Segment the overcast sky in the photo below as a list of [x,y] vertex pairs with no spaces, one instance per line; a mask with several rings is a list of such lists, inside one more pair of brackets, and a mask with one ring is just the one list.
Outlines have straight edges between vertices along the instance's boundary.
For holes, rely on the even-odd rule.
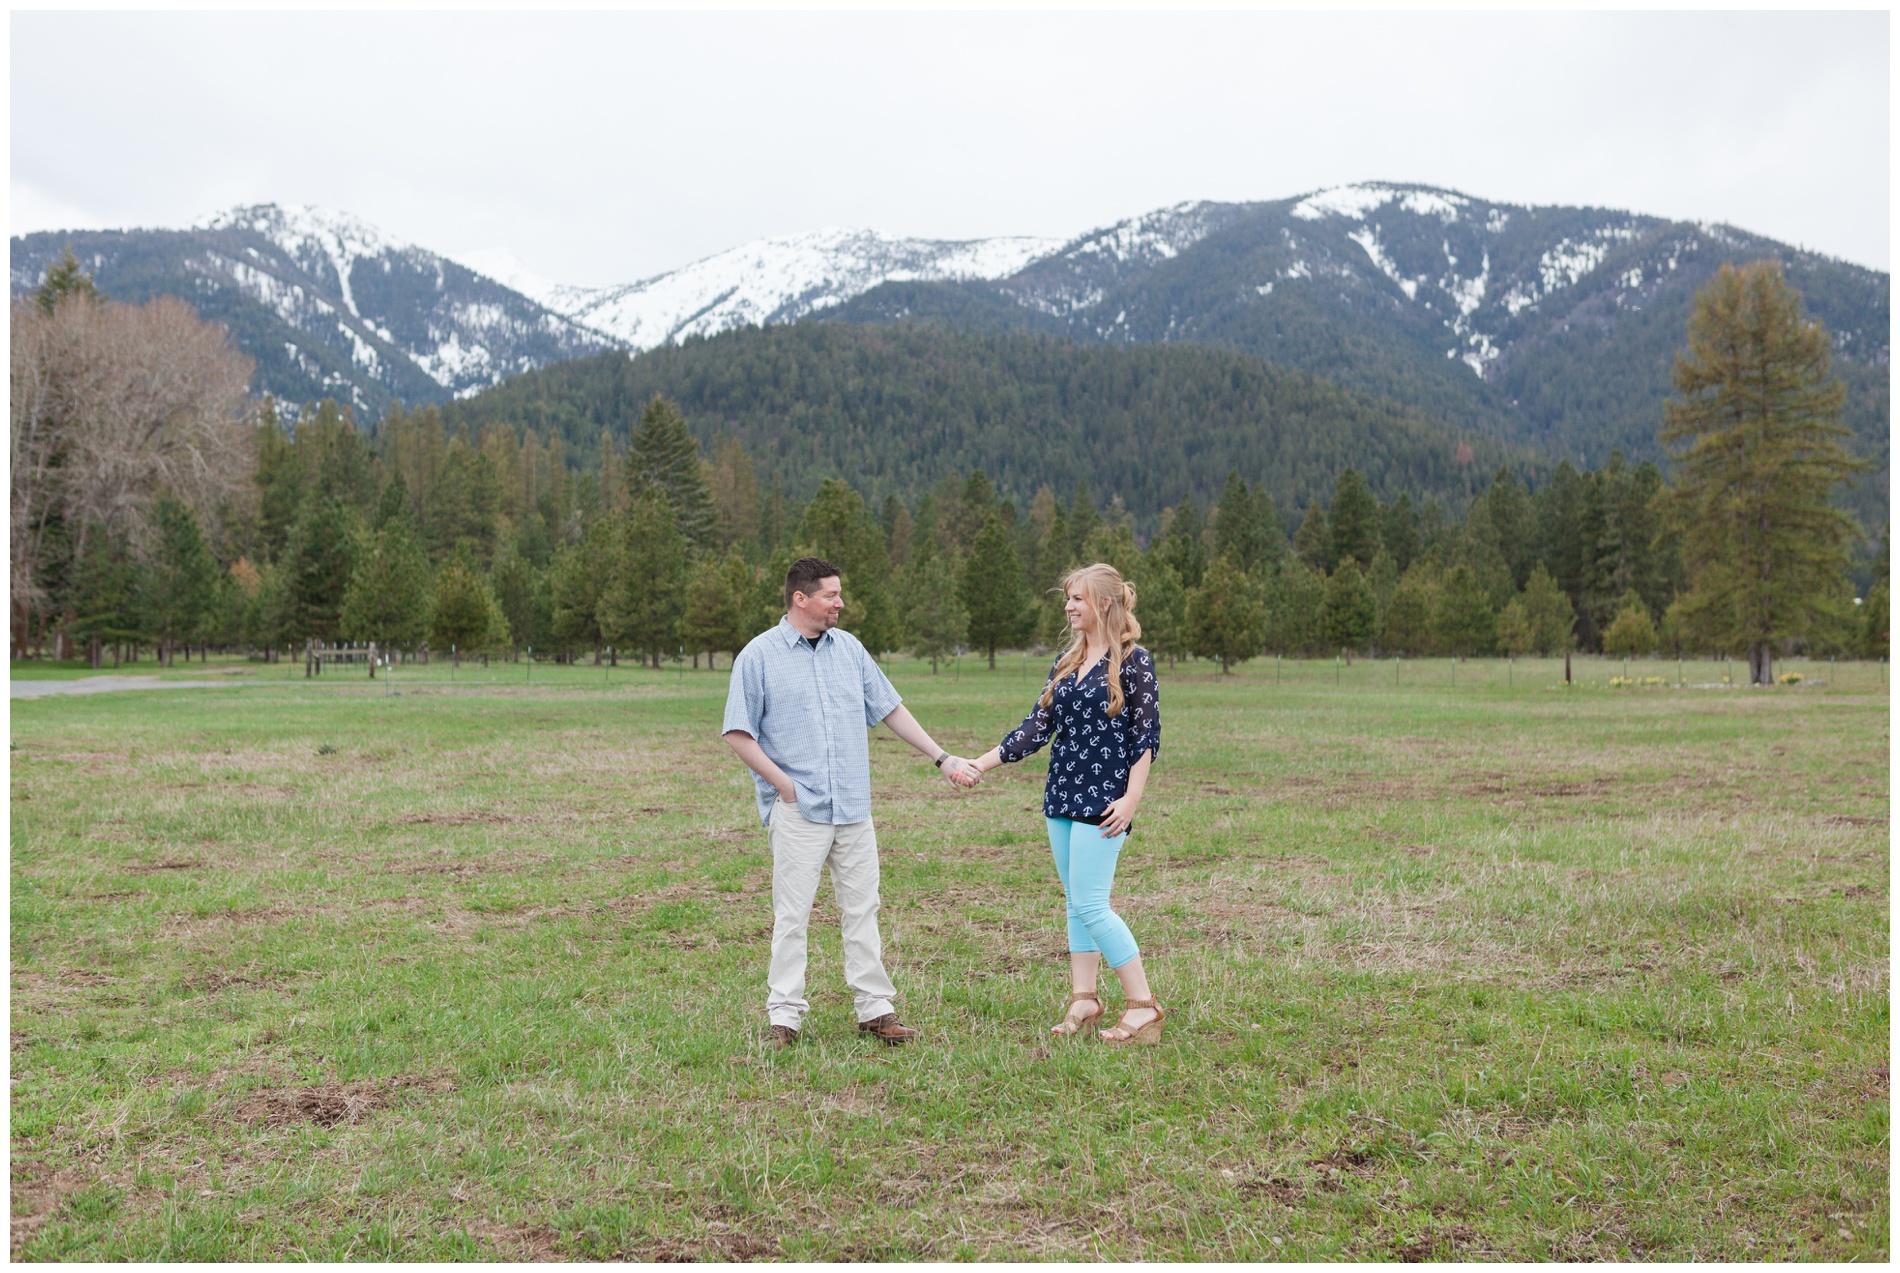
[[556,281],[596,285],[642,278],[754,238],[840,225],[947,239],[1021,233],[1065,237],[1183,199],[1271,199],[1365,178],[1427,182],[1506,202],[1586,204],[1724,222],[1884,270],[1889,266],[1889,20],[1886,14],[886,15],[15,14],[11,18],[11,232],[91,226],[176,226],[241,202],[311,203],[354,212],[399,238],[454,255],[499,247]]

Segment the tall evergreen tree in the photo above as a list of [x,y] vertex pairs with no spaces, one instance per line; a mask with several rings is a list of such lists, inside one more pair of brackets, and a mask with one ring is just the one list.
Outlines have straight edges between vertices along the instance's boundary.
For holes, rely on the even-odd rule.
[[1327,581],[1322,608],[1322,627],[1328,644],[1332,649],[1358,652],[1367,647],[1375,633],[1376,606],[1370,585],[1356,558],[1348,553],[1342,557],[1339,567]]
[[1191,495],[1186,495],[1175,509],[1166,534],[1158,548],[1162,559],[1170,568],[1182,586],[1190,589],[1199,586],[1205,569],[1206,557],[1203,539],[1205,520]]
[[1380,639],[1381,648],[1387,652],[1408,655],[1423,655],[1433,647],[1432,618],[1436,605],[1437,582],[1430,571],[1421,563],[1415,563],[1400,579],[1386,608]]
[[1689,347],[1676,364],[1672,381],[1681,397],[1666,404],[1662,441],[1673,450],[1679,477],[1671,504],[1690,578],[1688,605],[1707,622],[1747,646],[1752,684],[1770,683],[1772,642],[1814,626],[1844,588],[1853,523],[1831,500],[1836,489],[1863,466],[1841,445],[1848,432],[1839,422],[1846,389],[1830,377],[1830,339],[1823,325],[1803,318],[1800,294],[1786,284],[1777,263],[1763,261],[1736,268],[1726,265],[1698,295],[1689,325]]
[[[430,611],[432,577],[424,551],[409,527],[406,510],[390,516],[380,529],[362,532],[353,557],[351,576],[339,607],[339,635],[348,640],[373,641],[387,649],[414,649],[425,639]],[[399,474],[385,489],[385,496],[401,481]]]
[[1230,671],[1233,664],[1244,661],[1261,652],[1265,644],[1266,609],[1262,586],[1255,574],[1230,555],[1224,555],[1208,568],[1201,587],[1189,596],[1189,623],[1195,653],[1219,661],[1223,674]]
[[1576,617],[1570,598],[1540,562],[1533,569],[1522,596],[1522,607],[1529,634],[1527,648],[1545,656],[1574,649]]
[[33,294],[35,302],[47,314],[52,314],[61,300],[73,295],[95,303],[104,299],[91,277],[76,258],[69,243],[65,248],[60,259],[49,268],[46,276]]
[[1489,653],[1494,646],[1496,631],[1496,615],[1484,586],[1470,566],[1460,563],[1447,572],[1439,588],[1433,614],[1432,625],[1436,645],[1446,653],[1461,656]]
[[1402,577],[1422,550],[1419,517],[1412,504],[1409,494],[1401,493],[1397,499],[1385,509],[1382,515],[1381,538],[1386,549],[1392,556],[1395,568]]
[[494,599],[469,558],[464,554],[459,554],[444,565],[436,580],[428,630],[429,644],[437,650],[449,652],[455,665],[465,656],[484,654],[493,645],[505,640],[505,621]]
[[137,567],[124,536],[112,532],[100,523],[91,528],[75,574],[72,594],[73,636],[85,645],[89,664],[95,669],[102,666],[104,648],[135,639],[138,634]]
[[888,551],[881,526],[866,508],[858,492],[840,479],[826,479],[805,509],[796,535],[799,548],[841,567],[845,605],[841,623],[875,654],[899,647],[901,636]]
[[1323,574],[1332,567],[1332,538],[1325,509],[1316,501],[1308,505],[1304,517],[1295,537],[1293,546],[1295,555],[1310,569]]
[[612,570],[597,604],[602,638],[617,651],[637,651],[653,666],[680,648],[680,623],[690,566],[690,546],[674,520],[671,504],[663,488],[651,483],[634,497],[623,523],[624,528]]
[[599,602],[606,583],[614,567],[622,526],[622,518],[601,516],[592,523],[581,542],[567,545],[557,552],[549,570],[550,636],[560,650],[568,652],[591,645],[598,663],[601,658],[603,639],[599,618]]
[[1283,561],[1267,575],[1265,593],[1266,615],[1264,633],[1266,647],[1281,653],[1304,653],[1323,649],[1326,641],[1323,624],[1326,578],[1295,557]]
[[1500,468],[1483,498],[1489,520],[1496,533],[1497,542],[1510,569],[1514,588],[1521,589],[1527,581],[1536,557],[1536,544],[1530,500],[1509,468]]
[[1215,526],[1217,555],[1232,557],[1243,569],[1259,572],[1268,562],[1273,537],[1268,522],[1271,512],[1270,501],[1263,502],[1264,491],[1257,492],[1246,484],[1237,470],[1231,470],[1216,507]]
[[1338,478],[1329,517],[1332,540],[1331,558],[1336,567],[1350,559],[1356,562],[1361,572],[1369,568],[1373,558],[1381,547],[1378,504],[1362,476],[1350,466]]
[[937,673],[940,660],[958,651],[967,639],[969,618],[961,599],[961,582],[951,564],[940,551],[931,550],[914,557],[907,574],[905,623],[907,647],[914,656],[931,660],[933,675]]
[[339,635],[341,606],[354,569],[360,517],[356,510],[338,499],[310,500],[303,510],[287,544],[284,564],[288,594],[288,623],[292,641],[315,637],[329,642]]
[[656,395],[643,410],[640,427],[634,436],[626,470],[629,499],[637,499],[639,485],[650,482],[664,493],[678,529],[696,548],[712,545],[719,531],[716,511],[704,475],[697,445],[688,430],[685,418],[675,403]]
[[681,633],[688,650],[707,653],[709,671],[715,668],[714,658],[718,651],[735,656],[758,631],[750,603],[753,573],[736,543],[721,557],[703,557],[694,569],[681,622]]
[[1143,645],[1154,655],[1168,658],[1171,665],[1176,658],[1192,652],[1191,632],[1189,626],[1189,592],[1168,559],[1158,552],[1152,550],[1142,558],[1135,577],[1138,616],[1143,628]]
[[1035,617],[1012,534],[999,512],[992,510],[976,535],[962,564],[960,600],[968,618],[968,638],[973,648],[987,649],[991,670],[995,668],[996,649],[1026,640],[1031,635]]

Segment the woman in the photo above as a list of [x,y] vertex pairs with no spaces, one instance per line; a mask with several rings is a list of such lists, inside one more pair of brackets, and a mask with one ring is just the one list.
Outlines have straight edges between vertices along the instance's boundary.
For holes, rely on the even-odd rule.
[[1066,1036],[1077,1035],[1105,1013],[1097,988],[1099,965],[1105,957],[1124,989],[1125,1010],[1118,1025],[1099,1032],[1103,1041],[1119,1044],[1159,1042],[1166,1014],[1151,993],[1134,936],[1108,902],[1118,856],[1142,799],[1149,770],[1159,744],[1158,685],[1150,655],[1136,644],[1142,630],[1134,615],[1136,592],[1111,565],[1097,563],[1070,572],[1061,583],[1071,636],[1031,714],[1000,745],[972,763],[982,773],[1026,757],[1053,740],[1043,808],[1056,867],[1065,891],[1073,989],[1065,1017],[1051,1032]]

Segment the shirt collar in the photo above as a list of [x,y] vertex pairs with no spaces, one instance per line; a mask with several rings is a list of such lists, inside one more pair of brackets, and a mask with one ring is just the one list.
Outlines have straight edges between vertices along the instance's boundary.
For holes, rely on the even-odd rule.
[[[789,618],[782,616],[777,631],[780,639],[788,648],[792,645],[801,642],[806,638],[789,622]],[[832,638],[833,630],[828,628],[817,640],[817,644],[821,645],[828,642]]]

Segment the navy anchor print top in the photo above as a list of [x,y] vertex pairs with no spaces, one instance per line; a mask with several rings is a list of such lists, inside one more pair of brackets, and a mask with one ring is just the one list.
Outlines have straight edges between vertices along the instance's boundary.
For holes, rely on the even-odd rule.
[[1124,710],[1114,718],[1107,715],[1107,657],[1057,684],[1048,707],[1039,698],[1032,713],[998,745],[1003,762],[1019,762],[1053,740],[1043,810],[1044,816],[1100,824],[1108,804],[1126,794],[1130,769],[1147,752],[1158,756],[1160,727],[1157,678],[1149,652],[1137,646],[1120,667]]

